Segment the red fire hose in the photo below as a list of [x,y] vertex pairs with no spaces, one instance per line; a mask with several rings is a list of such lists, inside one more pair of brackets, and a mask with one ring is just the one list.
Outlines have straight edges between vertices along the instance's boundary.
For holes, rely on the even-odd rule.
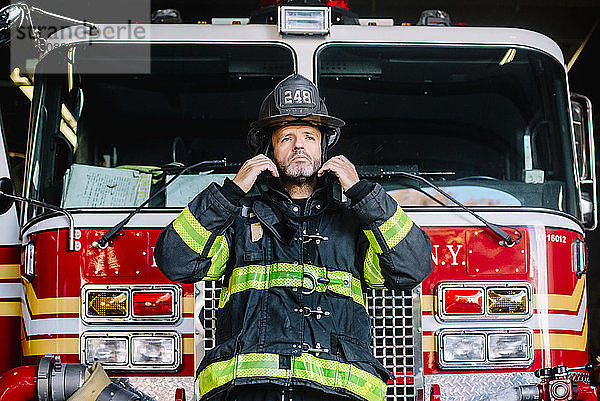
[[35,365],[17,367],[7,372],[0,377],[0,401],[33,401],[37,400],[37,371],[38,367]]

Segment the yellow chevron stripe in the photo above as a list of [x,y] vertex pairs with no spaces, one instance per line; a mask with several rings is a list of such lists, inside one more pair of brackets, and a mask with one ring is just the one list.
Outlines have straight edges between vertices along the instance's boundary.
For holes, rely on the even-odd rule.
[[[569,334],[555,333],[549,334],[549,348],[552,349],[568,350],[573,351],[585,351],[587,345],[588,323],[587,317],[586,317],[582,333],[580,335],[574,334]],[[540,333],[535,333],[534,338],[534,345],[536,349],[541,349],[545,348],[544,339]]]
[[23,352],[24,356],[30,356],[50,354],[70,354],[79,355],[79,338],[59,338],[57,339],[39,339],[22,341]]
[[194,350],[195,344],[194,338],[183,338],[182,341],[183,354],[194,354]]
[[[571,334],[553,333],[549,334],[549,349],[555,350],[584,351],[586,350],[587,344],[588,322],[586,317],[582,334]],[[423,348],[423,352],[436,352],[436,337],[433,333],[432,335],[424,335],[422,340]],[[540,350],[546,349],[546,347],[541,333],[534,333],[534,348]]]
[[[539,309],[540,305],[544,305],[544,300],[547,299],[549,310],[566,311],[574,312],[578,311],[585,288],[585,278],[582,277],[577,283],[571,295],[555,294],[541,295],[543,294],[534,294],[533,299],[533,304],[535,309]],[[422,295],[422,312],[433,312],[435,304],[436,295]]]
[[195,301],[194,296],[184,296],[182,300],[182,313],[194,313]]
[[20,265],[18,264],[0,264],[0,279],[19,279],[21,278],[20,269]]
[[75,297],[43,298],[39,300],[31,284],[26,280],[24,280],[27,301],[32,315],[53,314],[60,314],[64,313],[79,314],[80,297]]
[[0,300],[0,317],[20,317],[21,315],[21,306],[20,302],[1,302]]
[[[75,297],[43,298],[42,299],[38,299],[34,289],[30,283],[25,279],[25,284],[27,300],[32,315],[50,314],[71,313],[75,314],[79,313],[80,297]],[[183,297],[182,306],[182,313],[194,313],[194,296]]]
[[[571,295],[553,294],[548,294],[548,309],[553,310],[560,310],[573,312],[578,310],[583,294],[585,287],[585,277],[581,277],[578,281]],[[535,294],[533,299],[534,307],[536,309],[543,304],[542,299],[546,296],[539,294]]]

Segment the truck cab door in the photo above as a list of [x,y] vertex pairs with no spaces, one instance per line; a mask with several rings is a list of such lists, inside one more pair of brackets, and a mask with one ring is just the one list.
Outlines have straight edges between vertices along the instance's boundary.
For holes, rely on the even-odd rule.
[[[20,295],[22,286],[20,272],[20,251],[19,228],[16,208],[14,203],[7,212],[0,215],[0,338],[0,344],[4,344],[0,351],[0,375],[9,370],[19,365],[21,361],[20,333],[21,317]],[[2,115],[0,109],[0,177],[10,177],[4,127],[2,121]]]
[[586,230],[593,230],[597,227],[598,219],[596,188],[595,153],[593,131],[592,108],[591,102],[587,97],[573,93],[571,95],[571,105],[573,125],[573,140],[575,148],[576,164],[581,194],[581,199],[580,199],[582,219]]

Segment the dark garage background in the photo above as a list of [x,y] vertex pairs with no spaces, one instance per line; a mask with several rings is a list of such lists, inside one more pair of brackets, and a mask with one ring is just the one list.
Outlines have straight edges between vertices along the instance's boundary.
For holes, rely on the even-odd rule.
[[[450,13],[453,22],[473,26],[496,26],[525,28],[545,34],[558,43],[562,50],[566,61],[575,60],[569,72],[571,90],[589,97],[596,109],[595,126],[600,128],[600,81],[599,75],[600,45],[600,0],[482,0],[475,2],[468,0],[427,1],[413,0],[349,0],[350,9],[362,17],[393,17],[397,23],[403,22],[416,23],[421,11],[427,9],[441,9]],[[7,141],[13,177],[18,181],[23,172],[29,109],[29,101],[14,85],[9,77],[10,72],[9,51],[6,46],[0,50],[0,107],[4,128],[7,134]],[[185,22],[194,23],[214,17],[245,17],[258,7],[259,1],[239,0],[188,1],[180,0],[153,0],[151,9],[175,8],[180,10]],[[600,354],[600,229],[588,234],[590,264],[587,278],[588,282],[590,357]],[[102,7],[104,15],[110,6],[104,1],[78,0],[76,9],[63,1],[56,0],[51,2],[31,1],[28,4],[75,18],[91,19],[95,8]],[[600,144],[596,138],[596,153],[600,156]],[[116,5],[113,11],[117,17],[120,11]],[[2,0],[0,6],[7,5],[8,1]]]

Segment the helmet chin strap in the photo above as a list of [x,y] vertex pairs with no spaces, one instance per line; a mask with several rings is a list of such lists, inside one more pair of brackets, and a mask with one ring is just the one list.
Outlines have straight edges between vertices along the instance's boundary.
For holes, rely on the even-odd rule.
[[265,145],[263,146],[262,153],[271,159],[274,160],[274,150],[272,144],[271,136],[270,135],[265,137],[269,138],[265,140]]
[[327,147],[328,141],[328,135],[326,131],[324,131],[322,135],[321,146],[321,167],[327,160],[327,155],[328,145]]

